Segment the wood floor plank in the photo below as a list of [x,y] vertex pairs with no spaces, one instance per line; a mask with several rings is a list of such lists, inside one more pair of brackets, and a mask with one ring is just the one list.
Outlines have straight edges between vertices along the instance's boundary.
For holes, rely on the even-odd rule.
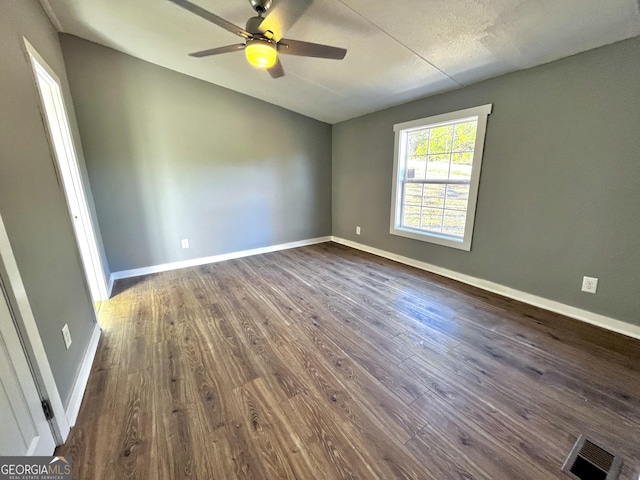
[[[343,416],[324,402],[307,395],[300,395],[288,401],[287,405],[292,407],[298,413],[298,421],[307,424],[307,429],[312,432],[311,441],[319,441],[327,451],[333,447],[333,453],[343,455],[347,452],[357,452],[360,459],[364,461],[368,472],[364,471],[355,474],[355,478],[364,478],[433,479],[428,471],[409,451],[404,445],[397,442],[392,442],[385,438],[384,430],[374,423],[358,422],[345,422]],[[320,413],[323,417],[321,421],[317,420]],[[340,470],[342,479],[344,471]],[[354,456],[353,461],[359,462]]]
[[[544,351],[555,351],[557,355],[570,359],[578,352],[583,356],[589,359],[593,364],[606,362],[610,369],[621,370],[634,374],[640,373],[640,359],[634,350],[632,355],[614,351],[583,339],[577,338],[575,334],[558,330],[553,326],[530,321],[529,325],[511,321],[499,326],[499,331],[521,342]],[[627,342],[622,342],[624,346]]]
[[99,344],[91,371],[103,370],[118,366],[121,362],[124,355],[124,329],[111,328],[107,329],[103,327]]
[[321,467],[320,471],[329,472],[328,478],[356,480],[369,478],[376,479],[381,478],[372,465],[372,461],[363,455],[343,431],[339,423],[332,416],[325,413],[326,408],[323,403],[307,395],[299,395],[282,403],[282,408],[286,410],[291,417],[293,422],[306,434],[304,438],[305,443],[317,456]]
[[[311,325],[316,329],[320,330],[350,356],[356,360],[372,375],[383,383],[407,403],[417,399],[425,390],[424,385],[406,375],[398,375],[396,364],[409,357],[413,352],[403,350],[401,346],[392,339],[373,331],[369,327],[364,325],[355,317],[350,315],[344,306],[325,307],[323,299],[323,305],[301,306],[308,317],[299,319],[297,324],[306,329]],[[340,327],[342,323],[348,324],[350,331]],[[345,332],[355,332],[357,336],[357,340]],[[302,291],[299,298],[310,298]]]
[[275,353],[275,347],[271,344],[258,326],[258,322],[247,308],[247,303],[236,300],[233,304],[233,311],[229,313],[238,329],[244,337],[244,342],[259,361],[259,367],[262,372],[263,381],[267,381],[278,390],[281,401],[305,391],[307,387],[298,380],[296,373]]
[[483,480],[488,478],[484,472],[479,470],[474,462],[459,454],[457,450],[451,446],[451,442],[446,439],[439,438],[438,432],[428,425],[423,428],[422,435],[418,435],[409,440],[406,445],[409,450],[425,465],[429,472],[434,478],[443,479]]
[[[112,447],[121,431],[120,424],[114,422],[114,415],[122,406],[120,402],[123,396],[126,382],[118,379],[117,370],[103,369],[92,371],[91,376],[78,417],[84,421],[77,423],[65,445],[58,449],[60,454],[71,455],[74,460],[73,465],[73,474],[80,478],[104,479],[109,478],[109,470],[104,467],[118,457]],[[75,459],[84,459],[76,464]],[[120,391],[117,387],[120,380]],[[101,444],[107,440],[107,445]]]
[[208,461],[207,446],[205,432],[199,428],[199,416],[190,409],[175,408],[168,412],[164,412],[156,418],[158,434],[156,439],[159,477],[163,479],[212,479]]
[[214,434],[205,434],[206,455],[212,479],[262,480],[268,477],[259,459],[258,453],[252,444],[246,426],[240,420],[236,420]]
[[425,444],[446,444],[460,456],[468,461],[467,468],[476,475],[486,478],[539,479],[562,478],[563,474],[558,470],[555,474],[543,468],[541,464],[533,461],[525,456],[515,453],[509,444],[515,440],[505,435],[498,435],[498,428],[484,429],[490,422],[486,422],[481,426],[451,407],[434,393],[430,392],[416,401],[417,407],[428,413],[428,426],[418,435]]
[[[385,356],[389,363],[398,364],[410,355],[391,339],[400,332],[394,331],[386,334],[379,328],[375,328],[364,320],[362,314],[358,314],[357,307],[353,302],[345,301],[343,296],[336,293],[332,294],[319,294],[316,288],[299,284],[289,285],[288,291],[297,298],[298,308],[303,309],[306,314],[299,321],[306,321],[310,317],[316,320],[320,318],[332,320],[325,324],[325,328],[335,328],[335,333],[339,335],[344,330],[340,327],[344,324],[348,324],[350,331],[357,329],[362,342],[368,342],[367,349],[372,349]],[[270,268],[280,276],[288,272],[278,265],[274,265]]]
[[[579,395],[580,390],[572,390],[561,388],[551,388],[543,378],[548,373],[542,372],[537,381],[515,369],[510,369],[502,363],[502,359],[497,359],[493,356],[484,355],[469,349],[465,355],[466,360],[464,364],[455,364],[458,368],[463,370],[469,367],[477,373],[477,383],[490,386],[489,395],[493,392],[492,399],[501,400],[506,396],[515,398],[515,401],[506,402],[507,407],[516,407],[515,413],[530,421],[535,421],[548,427],[544,436],[552,443],[555,439],[568,437],[575,438],[582,432],[600,432],[599,436],[606,440],[609,447],[625,450],[625,440],[616,429],[611,429],[610,425],[618,425],[624,431],[640,430],[640,425],[631,417],[612,412],[610,408],[592,404],[589,399]],[[453,356],[464,350],[466,346],[460,346],[449,353]],[[536,391],[532,402],[531,391]]]
[[[489,397],[490,388],[483,389],[477,386],[481,380],[471,372],[460,370],[453,372],[442,369],[440,375],[432,365],[427,365],[418,357],[406,361],[404,365],[408,370],[433,376],[434,386],[433,393],[440,399],[448,404],[448,409],[460,413],[480,430],[487,432],[508,451],[526,463],[533,463],[540,469],[546,471],[551,479],[566,455],[562,453],[569,450],[577,437],[567,434],[558,426],[539,421],[530,411],[524,416],[516,416],[509,407],[516,404],[521,409],[530,407],[525,398],[515,395],[506,400],[495,394]],[[432,404],[433,394],[429,393],[412,403],[412,407],[420,411],[429,423]],[[547,448],[550,443],[555,448]]]
[[304,342],[300,341],[279,349],[286,358],[301,366],[300,370],[306,371],[310,381],[316,388],[324,402],[344,415],[346,421],[356,424],[378,424],[389,432],[403,444],[419,431],[427,423],[423,418],[386,391],[384,386],[378,383],[374,377],[369,376],[364,372],[352,371],[352,375],[356,376],[357,380],[353,382],[353,377],[340,379],[340,372],[335,370],[322,356],[304,347]]
[[183,358],[177,339],[173,338],[153,345],[153,364],[151,368],[151,373],[153,377],[154,397],[160,414],[177,408],[184,409],[195,402],[196,392],[189,389],[188,381],[189,373],[186,366],[186,362]]
[[297,479],[302,478],[312,478],[318,467],[312,456],[304,445],[296,430],[296,424],[288,418],[285,411],[281,408],[280,403],[274,395],[269,384],[261,377],[236,389],[236,408],[239,412],[238,418],[244,423],[252,443],[257,451],[267,478]]
[[624,459],[620,480],[637,480],[640,475],[640,342],[438,276],[336,244],[328,243],[118,281],[112,299],[100,304],[101,339],[78,418],[68,440],[56,453],[73,456],[74,478],[95,480],[129,478],[156,480],[193,479],[310,479],[513,480],[566,478],[559,468],[580,432],[590,434]]
[[133,373],[127,377],[127,389],[126,393],[127,399],[124,409],[125,416],[124,425],[124,434],[119,440],[119,449],[117,461],[112,463],[117,478],[135,479],[140,478],[152,478],[158,476],[157,447],[155,440],[157,436],[155,420],[155,410],[153,394],[152,378],[154,378],[149,370]]
[[231,325],[229,320],[225,315],[224,311],[220,305],[212,305],[217,313],[210,315],[208,310],[203,316],[206,326],[210,333],[209,338],[213,345],[212,350],[218,358],[225,358],[226,360],[223,365],[225,372],[225,376],[230,383],[234,384],[234,388],[259,377],[259,369],[256,363],[257,361],[247,346],[243,343],[235,329]]
[[[375,282],[372,286],[367,282],[360,281],[358,275],[347,275],[337,266],[333,269],[328,268],[325,261],[325,271],[311,268],[306,269],[307,276],[313,276],[315,280],[309,292],[313,296],[327,297],[332,301],[339,299],[343,300],[343,305],[358,319],[366,322],[385,332],[398,343],[398,338],[402,335],[428,343],[445,352],[460,342],[426,326],[413,321],[413,319],[394,309],[393,304],[398,296],[398,292],[388,282],[383,282],[384,289],[377,289]],[[354,284],[358,287],[355,291],[359,295],[355,298],[348,297],[354,293]],[[404,342],[401,346],[406,347],[410,345],[409,350],[414,347],[410,343]],[[294,271],[305,269],[298,264]],[[290,260],[291,270],[295,264],[294,260]],[[289,251],[282,254],[292,256]],[[277,264],[288,265],[285,261]],[[368,275],[366,280],[370,280],[372,275]],[[345,299],[349,304],[344,304]]]
[[[378,361],[375,357],[375,352],[367,352],[360,350],[352,350],[353,342],[343,343],[333,337],[324,330],[318,327],[314,322],[302,322],[298,324],[300,330],[304,332],[305,337],[304,341],[311,341],[325,358],[339,374],[350,379],[365,391],[374,394],[371,390],[377,390],[372,386],[378,384],[368,380],[369,375],[374,379],[390,393],[407,404],[420,397],[428,388],[419,378],[410,374],[402,373],[402,369],[396,365],[388,364]],[[382,398],[385,394],[378,392],[378,397]]]

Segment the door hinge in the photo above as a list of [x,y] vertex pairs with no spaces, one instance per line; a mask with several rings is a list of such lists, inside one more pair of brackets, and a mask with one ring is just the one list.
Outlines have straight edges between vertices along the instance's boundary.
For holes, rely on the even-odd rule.
[[42,407],[46,420],[50,420],[54,417],[52,408],[50,402],[46,399],[41,402]]

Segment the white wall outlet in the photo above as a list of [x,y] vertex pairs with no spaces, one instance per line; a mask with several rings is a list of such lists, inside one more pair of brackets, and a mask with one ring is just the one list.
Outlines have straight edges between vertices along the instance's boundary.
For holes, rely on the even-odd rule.
[[186,239],[187,238],[181,240],[181,244],[183,249],[186,249],[190,248],[189,241],[190,240]]
[[66,349],[68,350],[69,349],[72,342],[72,341],[69,329],[68,324],[65,324],[62,329],[62,334]]
[[597,290],[598,280],[598,278],[584,276],[583,278],[582,287],[582,291],[595,294]]
[[359,235],[361,234],[361,228],[360,226],[356,226],[356,234]]

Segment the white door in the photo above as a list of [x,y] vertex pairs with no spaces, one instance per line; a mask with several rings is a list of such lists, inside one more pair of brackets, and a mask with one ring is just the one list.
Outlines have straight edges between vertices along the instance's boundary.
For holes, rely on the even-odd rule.
[[29,455],[48,456],[53,454],[55,447],[55,441],[49,424],[44,415],[39,395],[11,314],[6,298],[2,283],[0,278],[0,441],[0,456],[20,456]]
[[43,109],[45,124],[50,140],[57,165],[66,199],[90,292],[94,302],[108,300],[108,295],[105,275],[98,249],[96,236],[90,216],[74,143],[58,77],[55,73],[25,39],[25,43],[33,69]]

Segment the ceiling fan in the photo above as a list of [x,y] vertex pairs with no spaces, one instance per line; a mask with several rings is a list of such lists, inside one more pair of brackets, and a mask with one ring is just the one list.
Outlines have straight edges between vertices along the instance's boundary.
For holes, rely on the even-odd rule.
[[274,79],[284,76],[284,70],[278,56],[282,54],[341,60],[347,53],[346,49],[319,44],[282,38],[284,31],[291,27],[314,0],[280,0],[268,14],[264,16],[271,8],[272,0],[249,0],[253,9],[257,12],[257,16],[251,18],[247,21],[245,29],[239,27],[187,0],[169,0],[177,5],[226,30],[245,39],[245,42],[191,53],[190,56],[198,58],[244,50],[249,63],[256,67],[266,69]]

